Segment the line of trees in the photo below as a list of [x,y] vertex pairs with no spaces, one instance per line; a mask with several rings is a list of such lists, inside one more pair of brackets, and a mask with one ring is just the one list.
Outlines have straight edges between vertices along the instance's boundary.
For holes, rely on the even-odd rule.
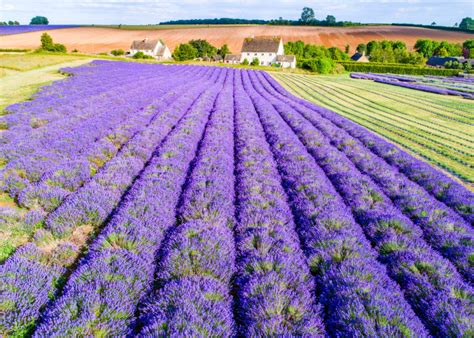
[[426,62],[425,56],[417,52],[409,52],[406,45],[404,42],[400,41],[382,40],[384,41],[370,41],[366,44],[360,43],[356,49],[359,53],[364,53],[369,57],[370,62],[387,63],[418,64],[422,64]]
[[334,15],[327,15],[325,20],[320,20],[316,19],[314,10],[308,7],[304,7],[299,20],[290,20],[280,17],[277,19],[268,20],[252,19],[225,18],[203,19],[173,20],[159,23],[162,25],[213,25],[246,24],[269,25],[317,26],[358,26],[363,24],[349,21],[337,21]]
[[200,39],[195,40],[191,40],[187,43],[179,44],[175,49],[173,53],[173,58],[178,61],[182,61],[191,60],[198,58],[208,57],[212,57],[216,55],[220,55],[224,58],[226,54],[230,54],[231,52],[227,44],[225,44],[219,48],[215,47],[206,40]]
[[0,22],[0,26],[16,26],[21,24],[17,21],[6,21],[4,22]]

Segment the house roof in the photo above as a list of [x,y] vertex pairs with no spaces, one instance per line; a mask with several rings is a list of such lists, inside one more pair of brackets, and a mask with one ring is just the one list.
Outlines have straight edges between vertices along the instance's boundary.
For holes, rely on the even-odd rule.
[[368,61],[368,60],[367,56],[363,53],[356,52],[353,56],[352,54],[351,60],[356,61]]
[[458,57],[447,57],[431,56],[426,63],[427,65],[434,66],[444,66],[445,63],[449,61],[453,61],[464,62],[465,60],[464,58]]
[[142,40],[137,40],[133,41],[131,46],[130,49],[139,50],[153,50],[160,41],[158,40],[151,40],[146,38]]
[[277,55],[276,60],[278,62],[290,62],[290,63],[295,61],[296,59],[297,58],[293,55]]
[[214,61],[219,61],[223,60],[222,56],[218,54],[213,56],[212,57]]
[[225,61],[238,61],[240,62],[241,55],[239,54],[226,54],[224,58]]
[[267,52],[276,53],[279,47],[281,39],[280,37],[272,37],[262,36],[260,37],[250,38],[246,38],[243,43],[241,52]]

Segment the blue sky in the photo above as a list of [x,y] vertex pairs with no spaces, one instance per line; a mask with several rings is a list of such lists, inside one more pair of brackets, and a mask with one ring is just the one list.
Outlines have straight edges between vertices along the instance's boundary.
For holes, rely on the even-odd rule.
[[429,24],[434,20],[437,24],[450,26],[467,16],[474,17],[474,0],[454,0],[448,1],[430,0],[426,1],[418,0],[322,0],[314,1],[280,0],[172,0],[165,1],[152,0],[0,0],[0,21],[9,20],[17,20],[26,25],[34,15],[47,16],[52,24],[147,24],[176,19],[228,17],[270,19],[281,16],[288,19],[298,19],[304,6],[312,7],[315,11],[318,19],[324,18],[329,14],[335,15],[338,20],[347,20],[370,23],[374,22],[381,23],[412,23]]

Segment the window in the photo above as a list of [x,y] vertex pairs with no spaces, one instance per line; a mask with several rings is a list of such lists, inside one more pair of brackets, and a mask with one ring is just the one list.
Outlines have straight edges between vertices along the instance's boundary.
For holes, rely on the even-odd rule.
[[259,54],[255,53],[254,56],[257,56]]
[[265,65],[265,62],[263,61],[262,60],[261,65]]
[[263,56],[264,56],[264,53],[260,54]]
[[269,53],[269,56],[272,56],[272,53]]

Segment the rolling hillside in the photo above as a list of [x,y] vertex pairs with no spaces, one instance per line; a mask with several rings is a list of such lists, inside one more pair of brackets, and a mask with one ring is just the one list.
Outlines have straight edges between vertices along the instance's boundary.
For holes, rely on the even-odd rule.
[[[182,26],[177,28],[150,30],[123,30],[111,28],[85,27],[71,28],[49,31],[55,42],[66,44],[68,50],[76,49],[82,52],[95,53],[104,52],[119,48],[128,49],[132,40],[148,37],[163,39],[172,50],[177,44],[194,39],[205,39],[217,46],[227,43],[233,53],[240,51],[242,40],[246,37],[254,35],[279,35],[286,41],[302,40],[307,43],[321,44],[328,47],[335,46],[342,48],[349,43],[352,52],[357,44],[371,40],[396,39],[406,42],[408,46],[412,46],[418,38],[428,38],[438,40],[447,40],[453,42],[461,42],[474,36],[472,34],[412,27],[382,26],[348,27],[343,28],[325,27],[264,26],[222,26],[182,28]],[[36,48],[39,44],[40,35],[42,31],[0,37],[0,48]]]

